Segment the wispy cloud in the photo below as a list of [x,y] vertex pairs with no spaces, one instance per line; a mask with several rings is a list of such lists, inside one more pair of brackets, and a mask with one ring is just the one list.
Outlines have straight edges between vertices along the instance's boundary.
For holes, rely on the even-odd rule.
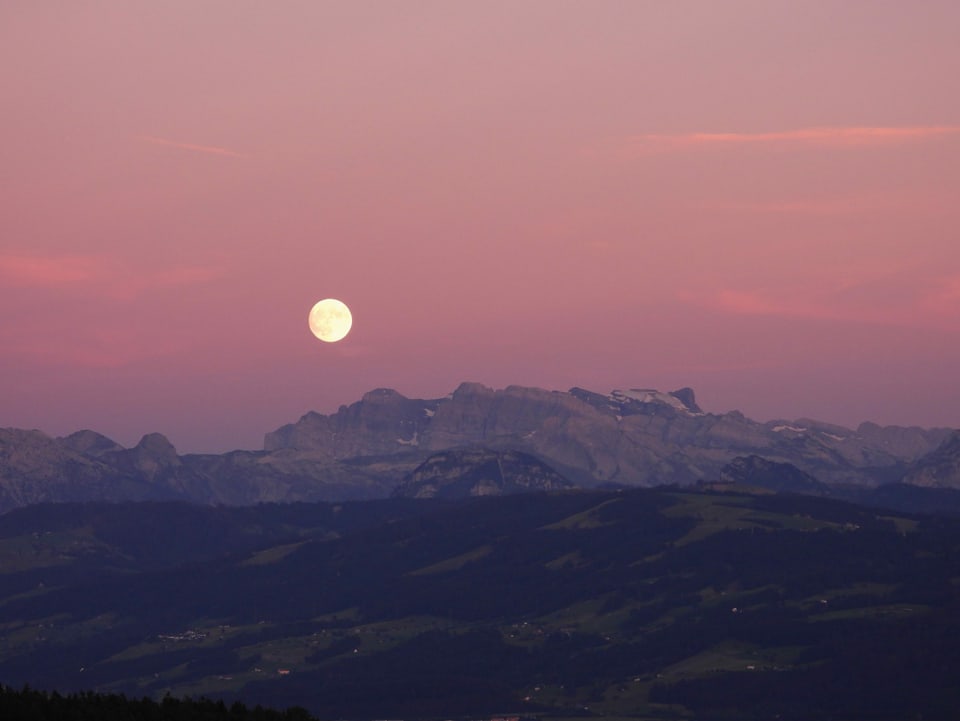
[[820,146],[845,147],[844,148],[884,145],[931,140],[960,134],[960,126],[928,126],[882,127],[858,126],[854,127],[817,127],[768,132],[700,132],[677,134],[644,134],[627,137],[616,143],[623,150],[636,155],[686,151],[698,149],[755,146],[797,147]]
[[57,256],[43,256],[20,254],[0,254],[0,281],[8,288],[35,288],[83,293],[100,297],[131,298],[151,289],[159,289],[206,283],[223,274],[219,267],[192,265],[178,266],[144,272],[120,261],[102,256],[61,255]]
[[956,319],[960,314],[960,273],[949,277],[942,278],[933,284],[924,294],[921,301],[921,306],[930,316]]
[[694,297],[686,296],[682,299],[712,310],[731,315],[772,317],[901,326],[957,328],[960,321],[960,273],[933,278],[890,276],[886,279],[866,279],[859,283],[844,282],[826,283],[817,287],[786,288],[778,291],[735,288],[728,287]]
[[955,212],[956,204],[954,196],[944,192],[907,192],[846,195],[834,195],[830,197],[811,197],[787,199],[772,199],[761,201],[748,201],[724,200],[705,203],[701,206],[703,210],[730,213],[789,215],[836,216],[863,214],[911,214],[937,215]]
[[[32,309],[26,313],[14,313],[0,327],[0,355],[49,366],[77,366],[106,369],[117,368],[139,361],[177,353],[190,344],[182,333],[166,326],[162,334],[154,333],[149,323],[131,323],[115,310],[120,305],[143,303],[143,308],[155,308],[183,289],[213,282],[224,274],[221,267],[198,264],[148,268],[120,258],[101,256],[64,255],[48,256],[0,253],[0,306],[10,300],[13,308]],[[84,308],[86,322],[78,321],[75,312],[64,313],[62,308]],[[53,302],[36,303],[39,297]]]
[[109,342],[89,332],[86,337],[67,337],[61,328],[55,337],[31,336],[26,338],[10,337],[10,332],[0,332],[6,355],[22,359],[35,366],[62,367],[69,366],[102,369],[118,369],[140,360],[171,354],[168,348],[158,348],[156,342],[151,348],[147,343],[139,342],[133,345],[129,343]]
[[145,136],[138,136],[142,141],[157,145],[176,148],[192,152],[224,156],[241,158],[245,155],[230,149],[216,146],[211,146],[188,143],[178,141],[154,136]]
[[48,257],[8,254],[0,254],[0,277],[6,285],[16,287],[45,287],[49,288],[82,285],[96,280],[101,275],[101,264],[98,259],[84,256],[67,256]]
[[780,215],[786,214],[830,216],[854,214],[875,210],[864,203],[849,199],[838,199],[836,200],[803,200],[759,202],[724,202],[712,203],[703,205],[705,210],[739,213]]

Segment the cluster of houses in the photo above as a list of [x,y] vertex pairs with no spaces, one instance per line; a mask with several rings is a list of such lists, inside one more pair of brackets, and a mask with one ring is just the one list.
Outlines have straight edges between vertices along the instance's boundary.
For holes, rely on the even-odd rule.
[[191,629],[178,634],[160,634],[156,637],[161,641],[172,641],[176,642],[191,641],[202,641],[208,637],[208,633],[206,632]]

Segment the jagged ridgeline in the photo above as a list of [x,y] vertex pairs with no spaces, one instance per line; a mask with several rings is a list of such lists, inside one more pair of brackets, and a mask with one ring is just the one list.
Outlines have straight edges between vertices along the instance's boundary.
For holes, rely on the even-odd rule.
[[[441,483],[445,492],[486,493],[574,484],[581,487],[628,487],[720,481],[723,474],[783,490],[860,494],[879,485],[901,482],[934,489],[960,487],[960,438],[949,429],[905,428],[864,423],[855,430],[809,420],[756,422],[737,412],[715,414],[702,411],[689,387],[669,393],[640,389],[599,394],[577,388],[564,392],[512,386],[500,391],[467,382],[442,399],[411,399],[389,389],[374,390],[330,415],[309,412],[298,421],[267,434],[263,451],[179,455],[164,436],[151,433],[129,450],[89,430],[55,440],[37,431],[0,430],[0,511],[43,501],[181,499],[202,503],[238,505],[277,501],[307,501],[387,498],[412,476],[460,466],[460,483]],[[499,479],[489,474],[472,485],[465,482],[464,466],[488,467],[479,452],[500,454],[499,458],[524,459],[523,463],[507,462],[520,476]],[[540,463],[537,483],[525,475]],[[780,480],[759,470],[764,462]],[[462,455],[435,457],[453,451]]]
[[399,498],[362,502],[206,507],[177,502],[56,504],[17,509],[0,517],[0,677],[5,685],[74,693],[85,689],[133,697],[211,699],[277,708],[300,706],[322,719],[428,719],[518,716],[658,719],[953,718],[960,694],[960,520],[888,513],[814,496],[636,488],[621,491],[576,490],[448,500]]

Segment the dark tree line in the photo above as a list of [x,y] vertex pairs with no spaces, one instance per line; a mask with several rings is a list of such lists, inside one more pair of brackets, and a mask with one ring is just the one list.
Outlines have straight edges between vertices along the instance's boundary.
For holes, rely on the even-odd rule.
[[126,721],[316,721],[301,707],[292,707],[282,712],[257,706],[249,708],[239,701],[228,706],[224,702],[202,698],[198,699],[166,697],[159,701],[148,698],[129,698],[124,695],[87,692],[64,695],[32,689],[26,686],[18,690],[0,685],[0,717],[6,721],[103,721],[121,720]]

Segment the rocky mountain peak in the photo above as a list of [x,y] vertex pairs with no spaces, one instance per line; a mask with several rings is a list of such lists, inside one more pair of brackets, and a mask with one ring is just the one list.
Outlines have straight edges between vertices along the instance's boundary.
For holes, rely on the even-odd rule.
[[666,393],[653,389],[643,389],[635,388],[627,390],[613,390],[610,395],[611,400],[619,404],[623,410],[639,410],[637,406],[664,407],[689,414],[703,414],[696,403],[693,390],[689,388],[684,388],[674,392]]
[[177,454],[176,449],[170,441],[161,433],[154,432],[144,435],[134,449],[144,454],[147,454],[158,459],[177,459]]
[[696,402],[694,390],[689,387],[684,387],[671,392],[668,394],[681,401],[688,410],[694,413],[701,413],[703,412]]
[[96,457],[101,456],[106,453],[123,450],[122,446],[106,436],[91,430],[81,430],[63,438],[59,439],[65,446],[75,451]]
[[480,383],[474,382],[463,382],[455,389],[451,395],[452,399],[462,398],[472,396],[492,396],[496,391]]
[[154,481],[162,474],[182,465],[182,462],[171,442],[163,435],[159,433],[151,433],[143,436],[139,443],[133,448],[118,454],[127,458],[125,465],[130,464],[135,468],[149,481]]
[[363,394],[361,402],[367,404],[388,404],[401,402],[408,399],[395,390],[388,388],[378,388]]

